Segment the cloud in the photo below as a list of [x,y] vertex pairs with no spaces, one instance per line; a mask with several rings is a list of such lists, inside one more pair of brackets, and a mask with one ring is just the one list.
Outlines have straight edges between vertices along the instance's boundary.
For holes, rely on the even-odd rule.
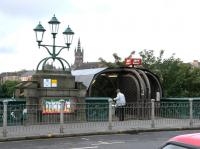
[[[28,68],[35,68],[37,64],[40,60],[48,55],[45,49],[42,48],[38,49],[33,28],[38,24],[39,20],[47,31],[45,32],[43,44],[52,44],[52,39],[48,25],[48,21],[50,20],[54,13],[61,23],[59,33],[56,37],[56,45],[63,45],[64,43],[62,32],[67,26],[69,24],[72,29],[75,33],[74,40],[69,51],[63,50],[60,56],[66,58],[69,63],[73,63],[74,57],[74,49],[77,44],[79,36],[81,39],[81,44],[85,51],[84,60],[87,61],[97,61],[100,56],[109,61],[113,60],[112,54],[116,52],[123,57],[127,56],[132,50],[136,50],[136,52],[145,49],[149,49],[158,50],[162,49],[166,50],[166,53],[176,53],[177,56],[187,60],[198,59],[200,52],[199,40],[200,30],[200,22],[198,18],[200,11],[198,7],[200,3],[199,0],[126,0],[53,0],[1,0],[0,5],[0,42],[0,62],[1,66],[0,71],[21,69]],[[4,70],[2,62],[5,66]]]
[[64,0],[26,0],[1,0],[0,8],[0,12],[7,15],[16,16],[29,17],[29,18],[33,17],[36,18],[44,16],[48,14],[59,12],[65,8],[64,11],[66,11],[70,10],[70,3]]
[[14,52],[15,51],[14,48],[8,47],[0,47],[0,53],[3,54],[9,54]]

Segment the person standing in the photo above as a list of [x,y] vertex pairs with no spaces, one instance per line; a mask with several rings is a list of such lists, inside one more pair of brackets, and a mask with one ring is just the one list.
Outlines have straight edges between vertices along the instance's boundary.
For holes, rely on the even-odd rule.
[[116,90],[117,94],[117,97],[113,99],[115,100],[113,101],[116,101],[116,115],[119,119],[120,121],[124,121],[124,113],[126,102],[126,100],[124,94],[120,92],[120,89],[118,89]]

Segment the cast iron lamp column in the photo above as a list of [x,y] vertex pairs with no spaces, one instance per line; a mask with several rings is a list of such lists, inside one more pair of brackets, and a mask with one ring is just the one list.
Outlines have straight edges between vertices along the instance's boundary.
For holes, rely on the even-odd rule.
[[[40,65],[42,64],[42,69],[43,71],[46,64],[46,62],[50,59],[54,60],[52,61],[58,60],[62,66],[63,71],[66,71],[65,64],[67,64],[69,68],[69,71],[71,71],[71,69],[69,63],[64,59],[58,56],[63,49],[68,49],[68,51],[72,42],[74,33],[69,26],[67,28],[63,33],[65,41],[66,46],[59,46],[55,45],[55,42],[56,36],[58,32],[60,22],[59,22],[55,16],[55,14],[49,22],[48,22],[50,26],[52,37],[53,35],[53,43],[54,44],[50,45],[41,44],[43,39],[44,33],[46,31],[43,26],[42,26],[40,22],[39,23],[34,30],[36,34],[36,40],[38,43],[39,48],[42,47],[44,47],[46,49],[50,56],[43,59],[38,63],[37,68],[36,70],[38,71]],[[52,50],[49,50],[49,47],[52,47]],[[60,48],[59,49],[57,53],[56,48]]]

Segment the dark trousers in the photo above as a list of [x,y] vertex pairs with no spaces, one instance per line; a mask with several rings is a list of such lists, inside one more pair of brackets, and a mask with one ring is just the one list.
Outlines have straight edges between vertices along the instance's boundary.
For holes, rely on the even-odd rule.
[[125,106],[120,106],[116,107],[115,115],[119,118],[119,121],[124,121],[124,114]]

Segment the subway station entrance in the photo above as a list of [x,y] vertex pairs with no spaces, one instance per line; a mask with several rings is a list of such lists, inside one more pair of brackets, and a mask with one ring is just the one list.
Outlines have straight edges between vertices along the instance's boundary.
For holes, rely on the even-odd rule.
[[162,97],[162,88],[159,80],[157,76],[151,72],[145,69],[144,69],[124,67],[122,68],[109,68],[102,71],[96,74],[93,78],[88,89],[88,96],[91,97],[109,97],[113,98],[116,97],[116,90],[118,87],[121,91],[121,92],[125,94],[127,103],[129,103],[139,101],[149,101],[152,99],[157,99],[161,97]]

